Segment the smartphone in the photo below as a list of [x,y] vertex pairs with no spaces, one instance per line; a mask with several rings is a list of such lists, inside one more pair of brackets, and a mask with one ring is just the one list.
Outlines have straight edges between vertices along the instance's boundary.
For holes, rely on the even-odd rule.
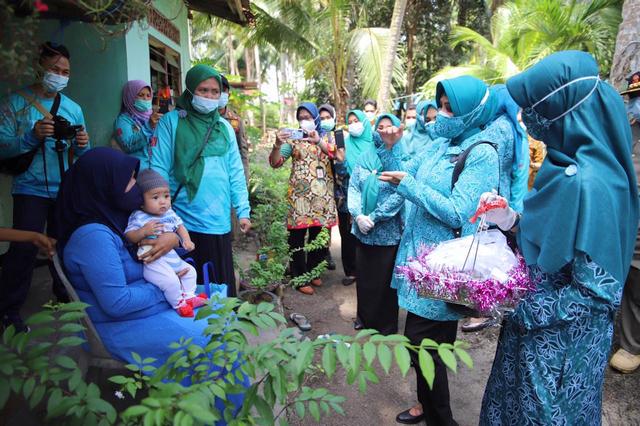
[[289,139],[294,140],[300,140],[304,138],[308,137],[308,133],[305,130],[301,129],[287,129],[290,133],[290,135]]
[[344,138],[344,134],[342,130],[340,129],[334,131],[334,138],[338,149],[343,148],[345,148]]
[[158,112],[162,114],[165,114],[169,112],[169,105],[170,103],[168,99],[163,99],[159,100],[159,108]]

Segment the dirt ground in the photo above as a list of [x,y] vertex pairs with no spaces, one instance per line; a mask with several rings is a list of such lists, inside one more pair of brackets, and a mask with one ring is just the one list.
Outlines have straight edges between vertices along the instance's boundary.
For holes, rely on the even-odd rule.
[[[320,424],[328,426],[363,426],[394,425],[396,415],[416,402],[415,374],[412,369],[405,379],[396,369],[392,369],[388,376],[382,376],[379,384],[369,386],[366,395],[360,394],[356,385],[350,386],[345,383],[344,376],[337,375],[330,384],[320,381],[312,383],[328,387],[333,392],[347,397],[344,405],[345,417],[336,414],[322,419]],[[340,259],[340,238],[335,228],[332,237],[332,255],[337,264],[336,271],[327,271],[323,279],[323,286],[316,289],[316,295],[308,296],[287,288],[283,301],[286,314],[297,312],[305,314],[312,324],[313,330],[307,333],[311,339],[325,333],[352,334],[356,307],[355,285],[346,287],[341,284],[343,274]],[[469,352],[474,362],[474,368],[470,370],[462,365],[457,374],[450,373],[449,378],[451,397],[451,404],[455,418],[461,426],[477,425],[484,388],[490,372],[500,328],[495,327],[475,333],[458,333],[458,338],[469,343]],[[603,396],[603,426],[623,426],[640,425],[640,371],[630,375],[621,375],[607,368]],[[317,424],[308,416],[301,420],[290,416],[291,423],[297,425],[312,425]],[[404,329],[404,311],[401,316],[400,331]]]

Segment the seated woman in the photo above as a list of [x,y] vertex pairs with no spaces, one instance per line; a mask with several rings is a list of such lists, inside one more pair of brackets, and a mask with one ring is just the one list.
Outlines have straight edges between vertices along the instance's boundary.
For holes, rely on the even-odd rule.
[[[143,279],[143,265],[135,261],[135,247],[130,251],[123,234],[129,214],[142,204],[142,195],[135,183],[140,161],[111,148],[97,148],[90,151],[73,165],[65,176],[58,196],[57,213],[59,229],[59,252],[63,254],[63,262],[70,280],[81,300],[90,305],[87,311],[106,348],[114,357],[130,363],[135,363],[131,353],[135,352],[143,358],[154,357],[156,366],[163,364],[174,351],[168,346],[182,337],[193,338],[193,343],[205,346],[209,339],[202,334],[208,321],[179,317],[166,301],[161,289]],[[175,233],[163,233],[154,240],[144,240],[143,244],[150,244],[154,247],[143,256],[145,262],[152,262],[179,244]],[[237,406],[241,405],[242,395],[228,397]],[[216,405],[220,410],[222,401],[217,401]]]
[[[401,215],[403,204],[403,198],[396,194],[395,187],[389,183],[378,180],[379,173],[387,169],[381,159],[381,154],[392,149],[394,144],[374,137],[375,145],[361,155],[357,161],[350,179],[348,198],[349,211],[353,217],[352,233],[357,239],[356,253],[357,293],[357,315],[363,328],[373,328],[386,335],[396,333],[398,326],[398,307],[396,290],[390,287],[398,247],[402,234],[403,223]],[[390,114],[382,114],[376,119],[375,126],[378,133],[386,132],[390,128],[398,128],[401,124],[398,118]]]
[[142,80],[132,80],[127,82],[123,88],[121,113],[118,116],[114,124],[114,137],[117,142],[119,147],[125,152],[139,159],[143,168],[149,168],[150,164],[150,158],[149,153],[150,145],[149,143],[158,122],[163,115],[152,111],[152,103],[153,93],[150,85]]

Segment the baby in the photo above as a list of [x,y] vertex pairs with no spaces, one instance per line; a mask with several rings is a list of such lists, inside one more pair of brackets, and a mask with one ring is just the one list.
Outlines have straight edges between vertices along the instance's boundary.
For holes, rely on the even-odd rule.
[[[147,169],[140,172],[137,177],[137,184],[143,193],[144,203],[141,210],[136,210],[131,214],[125,233],[126,239],[135,244],[147,238],[155,238],[159,234],[166,232],[176,232],[182,240],[183,247],[191,252],[196,246],[191,240],[189,234],[182,221],[171,208],[171,200],[168,183],[160,174],[153,170]],[[143,268],[144,278],[151,283],[159,287],[164,293],[166,299],[181,317],[194,317],[193,309],[203,305],[207,297],[203,294],[195,296],[197,275],[194,267],[182,260],[173,249],[172,250],[160,258],[150,263],[145,263]],[[152,247],[143,245],[138,250],[139,257]],[[187,271],[179,276],[178,272]]]

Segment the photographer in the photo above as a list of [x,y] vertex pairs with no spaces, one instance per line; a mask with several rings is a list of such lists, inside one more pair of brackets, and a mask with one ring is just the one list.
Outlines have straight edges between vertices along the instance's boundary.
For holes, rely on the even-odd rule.
[[[51,227],[54,205],[61,179],[61,172],[69,167],[69,161],[89,149],[89,138],[84,126],[84,118],[80,106],[64,95],[60,93],[67,85],[70,73],[70,53],[65,47],[47,42],[42,46],[39,58],[39,72],[35,83],[12,94],[0,103],[0,158],[3,164],[2,169],[14,175],[12,188],[13,200],[13,228],[26,231],[43,232],[47,223],[47,233],[56,236]],[[37,249],[32,244],[13,242],[4,258],[0,280],[0,315],[5,326],[14,324],[18,330],[25,330],[19,311],[27,297],[37,253]],[[67,296],[61,284],[54,279],[54,293],[59,300],[66,300]]]
[[[291,157],[292,167],[289,183],[288,197],[289,209],[287,220],[287,227],[289,231],[289,246],[291,250],[303,247],[308,233],[308,241],[313,241],[324,227],[333,227],[337,221],[334,197],[334,180],[330,160],[331,148],[327,140],[322,140],[325,132],[321,127],[320,114],[315,104],[306,101],[297,108],[296,115],[301,129],[279,129],[269,159],[270,165],[274,168],[281,167],[286,159]],[[323,259],[327,250],[316,250],[305,254],[303,250],[298,250],[292,255],[291,268],[291,275],[295,278],[313,270]],[[312,286],[322,286],[321,278],[317,278],[297,289],[307,295],[315,294]]]

